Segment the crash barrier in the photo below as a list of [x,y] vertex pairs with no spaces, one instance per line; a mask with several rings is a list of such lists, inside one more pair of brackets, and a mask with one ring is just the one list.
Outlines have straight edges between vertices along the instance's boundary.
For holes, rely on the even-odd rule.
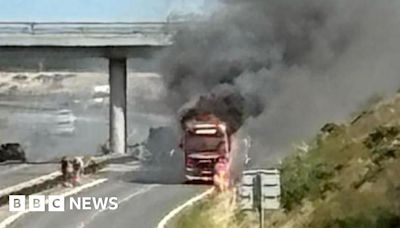
[[[28,195],[50,189],[56,186],[61,183],[65,180],[65,176],[60,171],[56,171],[47,175],[36,178],[30,181],[26,182],[1,190],[0,191],[0,206],[4,205],[8,203],[8,195]],[[94,157],[88,160],[84,166],[83,170],[82,170],[84,174],[89,174],[94,173],[103,168],[106,164],[113,157],[107,156],[102,157]]]

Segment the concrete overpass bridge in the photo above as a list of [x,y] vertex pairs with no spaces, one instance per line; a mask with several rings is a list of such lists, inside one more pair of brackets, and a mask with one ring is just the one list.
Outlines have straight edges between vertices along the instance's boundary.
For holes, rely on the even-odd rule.
[[29,23],[31,22],[22,23],[0,22],[0,58],[7,58],[11,57],[24,58],[38,57],[45,58],[59,57],[64,58],[80,58],[97,57],[109,59],[110,106],[110,146],[113,153],[126,153],[127,126],[126,115],[127,93],[127,59],[136,57],[139,58],[149,58],[156,52],[163,48],[172,44],[172,37],[177,28],[178,24],[164,23]]

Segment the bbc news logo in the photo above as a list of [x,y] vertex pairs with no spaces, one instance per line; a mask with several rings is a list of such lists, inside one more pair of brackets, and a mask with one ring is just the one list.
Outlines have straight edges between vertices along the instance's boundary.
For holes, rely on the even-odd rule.
[[46,211],[53,212],[62,212],[66,210],[114,210],[118,209],[118,201],[117,197],[69,197],[69,201],[67,203],[64,196],[54,195],[50,195],[46,197],[45,195],[31,195],[27,196],[23,195],[9,195],[9,212],[23,212],[27,211],[32,212],[42,212]]

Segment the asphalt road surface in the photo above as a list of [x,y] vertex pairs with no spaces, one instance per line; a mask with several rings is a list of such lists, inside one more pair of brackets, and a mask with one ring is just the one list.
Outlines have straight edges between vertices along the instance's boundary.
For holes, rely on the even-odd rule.
[[31,180],[40,176],[46,175],[50,173],[58,170],[58,164],[42,164],[38,165],[26,164],[6,164],[2,163],[4,164],[0,164],[0,189],[2,189]]
[[[94,155],[98,153],[99,146],[107,142],[109,130],[109,121],[108,117],[109,109],[107,105],[98,107],[82,108],[83,105],[75,106],[66,109],[60,108],[58,104],[47,105],[53,108],[46,108],[36,107],[27,101],[20,102],[15,106],[4,106],[1,100],[0,105],[0,143],[17,142],[21,144],[25,151],[27,160],[31,162],[47,162],[66,155],[73,156]],[[128,143],[132,145],[139,143],[146,139],[150,127],[164,126],[168,123],[169,117],[165,115],[127,111],[127,117],[128,127],[127,131],[128,135]],[[68,110],[71,114],[64,117],[59,114],[59,110]],[[61,125],[59,123],[67,120],[74,117],[76,121]],[[74,131],[61,133],[63,128],[70,128]],[[50,96],[55,99],[58,97]]]
[[[208,186],[194,185],[185,185],[173,183],[172,179],[168,179],[167,173],[160,171],[143,171],[135,170],[134,163],[127,165],[115,164],[108,168],[101,176],[105,176],[110,179],[102,184],[84,191],[75,196],[106,197],[118,197],[119,205],[117,210],[89,210],[85,211],[79,210],[67,210],[64,212],[31,212],[16,221],[11,227],[20,228],[93,228],[108,228],[112,227],[119,228],[155,228],[161,219],[172,210],[194,196],[206,190]],[[158,172],[161,177],[158,182],[156,176]],[[68,204],[68,198],[65,203]],[[147,176],[152,178],[145,178]]]

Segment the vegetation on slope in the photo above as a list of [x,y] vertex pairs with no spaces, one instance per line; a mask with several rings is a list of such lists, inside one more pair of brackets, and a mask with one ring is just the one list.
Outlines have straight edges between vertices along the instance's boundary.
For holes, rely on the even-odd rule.
[[235,196],[231,193],[227,192],[222,194],[215,194],[204,200],[198,203],[198,204],[186,211],[179,217],[173,227],[192,228],[211,228],[215,227],[222,228],[251,228],[255,218],[249,215],[246,215],[239,211],[235,204]]
[[[356,117],[348,124],[339,125],[334,123],[326,124],[314,140],[308,144],[308,148],[300,149],[282,161],[281,169],[283,210],[275,212],[266,217],[266,227],[324,227],[341,228],[374,227],[385,228],[400,227],[400,95],[387,101],[374,100],[376,103]],[[203,202],[189,210],[179,219],[177,227],[257,227],[254,218],[239,212],[232,200],[223,200],[217,196]]]
[[282,164],[282,183],[283,187],[282,202],[286,211],[284,216],[268,222],[274,223],[276,227],[293,224],[300,227],[400,227],[400,180],[399,176],[400,170],[400,96],[387,102],[381,102],[358,116],[348,125],[329,124],[325,125],[308,150],[298,152],[286,158]]

